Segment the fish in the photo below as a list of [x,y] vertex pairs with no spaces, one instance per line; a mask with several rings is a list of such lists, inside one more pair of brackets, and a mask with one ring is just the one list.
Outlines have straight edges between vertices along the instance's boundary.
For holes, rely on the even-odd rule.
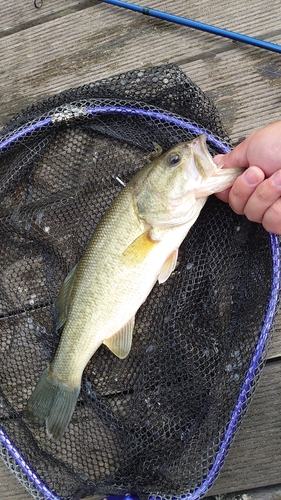
[[42,375],[27,403],[23,414],[27,420],[46,425],[47,435],[54,440],[60,439],[69,425],[79,396],[83,372],[90,359],[103,343],[121,360],[127,357],[131,348],[136,313],[148,296],[157,281],[162,285],[176,268],[179,247],[198,217],[209,195],[230,187],[244,169],[238,168],[224,169],[214,163],[206,144],[206,138],[203,134],[190,141],[177,144],[168,151],[153,159],[143,167],[119,193],[97,226],[81,259],[66,277],[60,289],[57,300],[57,329],[62,328],[61,338],[53,359]]

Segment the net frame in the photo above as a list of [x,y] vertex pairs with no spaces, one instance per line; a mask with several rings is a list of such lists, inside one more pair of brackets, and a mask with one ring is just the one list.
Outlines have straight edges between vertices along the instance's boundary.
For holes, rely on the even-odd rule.
[[[51,109],[47,116],[40,116],[36,120],[24,122],[19,127],[13,128],[3,135],[0,144],[0,156],[11,148],[20,147],[22,142],[35,132],[64,123],[72,123],[78,120],[90,119],[94,116],[101,114],[115,115],[122,114],[129,116],[139,116],[147,120],[157,120],[163,123],[168,123],[187,130],[194,135],[206,134],[209,145],[217,151],[225,154],[230,151],[229,145],[206,129],[177,115],[162,109],[153,107],[141,102],[133,105],[130,101],[122,100],[117,104],[112,104],[110,99],[104,99],[101,106],[101,99],[86,101],[76,101],[64,106]],[[198,487],[186,495],[181,495],[181,500],[198,500],[206,494],[216,479],[224,462],[231,444],[250,401],[263,365],[268,342],[273,325],[279,301],[281,270],[281,262],[278,235],[270,234],[270,239],[272,258],[272,286],[268,305],[262,328],[247,372],[237,401],[214,462],[207,476]],[[34,498],[45,498],[51,500],[67,500],[57,496],[55,492],[51,491],[29,464],[5,431],[0,428],[0,439],[2,447],[1,456],[9,467],[17,476]],[[163,500],[161,496],[150,496],[148,500]],[[130,498],[130,494],[123,498]]]

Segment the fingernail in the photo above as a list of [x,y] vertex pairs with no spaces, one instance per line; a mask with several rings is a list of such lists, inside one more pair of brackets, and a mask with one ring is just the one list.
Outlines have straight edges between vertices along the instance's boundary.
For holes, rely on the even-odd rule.
[[256,169],[254,168],[249,167],[245,172],[243,175],[243,178],[246,183],[251,186],[253,186],[257,184],[260,180],[259,174],[258,173]]
[[281,172],[280,170],[276,172],[272,175],[272,180],[275,185],[277,186],[281,186]]

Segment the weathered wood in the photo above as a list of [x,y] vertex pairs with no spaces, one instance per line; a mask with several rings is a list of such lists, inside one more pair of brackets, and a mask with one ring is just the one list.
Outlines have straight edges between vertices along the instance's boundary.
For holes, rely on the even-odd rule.
[[[181,64],[182,69],[202,88],[217,105],[224,124],[233,141],[240,140],[256,129],[260,128],[273,121],[280,119],[280,103],[279,90],[281,79],[281,64],[279,55],[263,51],[257,51],[251,47],[240,46],[240,47],[223,53],[207,55],[197,60]],[[280,35],[273,38],[277,42],[281,40]]]
[[260,382],[247,415],[232,447],[223,469],[216,483],[209,494],[216,494],[239,490],[242,491],[251,488],[277,484],[280,483],[281,455],[281,435],[280,431],[281,425],[281,362],[272,362],[265,367]]
[[[223,75],[214,67],[214,55],[230,52],[229,61],[235,60],[235,51],[242,60],[249,52],[252,58],[260,57],[261,52],[267,54],[266,59],[270,61],[271,54],[257,49],[252,49],[219,37],[137,14],[126,10],[99,3],[91,7],[49,21],[2,38],[0,42],[0,49],[3,69],[0,78],[1,105],[0,110],[1,124],[5,123],[15,112],[38,99],[68,88],[123,71],[143,66],[160,64],[169,61],[177,62],[185,66],[190,62],[207,59],[211,64],[208,82],[213,81],[212,89],[215,95],[218,79],[216,75],[220,74],[219,82],[225,81],[225,86],[229,87],[227,64],[223,68]],[[251,35],[269,36],[274,41],[278,41],[280,29],[277,36],[272,37],[272,16],[263,1],[256,14],[257,5],[252,1],[246,4],[241,0],[236,2],[235,12],[231,12],[230,5],[226,8],[222,1],[214,3],[206,0],[200,4],[199,10],[195,2],[185,2],[166,0],[165,10],[184,16],[218,24],[218,11],[221,15],[220,24],[229,29],[245,31]],[[238,60],[235,67],[237,75],[236,81],[241,83],[241,76],[251,71],[250,64],[241,68]],[[151,6],[160,9],[164,5],[158,0],[151,0]],[[274,2],[276,16],[281,13],[281,4]],[[204,72],[197,73],[197,67],[195,80]],[[247,91],[251,97],[251,87],[247,87]],[[219,55],[216,62],[221,60]]]
[[0,460],[0,498],[4,500],[31,500],[32,498],[31,494],[24,488],[12,473],[8,470],[6,466],[2,460]]
[[267,358],[268,359],[278,358],[281,357],[281,310],[279,306],[279,309],[274,328],[272,338],[270,342]]
[[281,485],[272,487],[264,488],[260,488],[253,490],[247,490],[247,492],[225,494],[210,497],[206,497],[206,500],[264,500],[280,500],[281,496]]
[[[75,0],[54,0],[42,1],[42,5],[44,2],[44,7],[35,9],[34,0],[29,0],[20,4],[17,0],[11,0],[8,2],[4,1],[0,3],[0,38],[28,29],[33,26],[45,23],[58,17],[61,18],[66,15],[73,12],[77,12],[93,5],[94,0],[82,0],[78,2]],[[40,5],[42,0],[36,0],[36,5]]]
[[[0,46],[3,67],[7,70],[0,76],[1,102],[0,115],[4,121],[21,108],[38,99],[58,92],[62,90],[113,74],[146,65],[155,65],[167,60],[172,53],[175,59],[183,58],[187,49],[195,56],[198,52],[198,43],[202,53],[205,34],[195,35],[193,31],[186,33],[187,45],[182,44],[182,28],[143,16],[137,17],[125,10],[109,9],[107,5],[102,4],[71,15],[64,16],[62,20],[57,19],[1,39]],[[221,43],[214,37],[211,41],[213,49],[218,48]]]

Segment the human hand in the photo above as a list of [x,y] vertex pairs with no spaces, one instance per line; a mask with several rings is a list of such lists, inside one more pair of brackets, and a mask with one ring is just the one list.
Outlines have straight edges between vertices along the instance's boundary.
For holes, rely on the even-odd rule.
[[231,188],[216,194],[218,198],[228,203],[237,214],[244,214],[249,220],[261,223],[266,230],[277,234],[281,234],[281,120],[269,125],[262,129],[252,133],[241,143],[229,153],[225,155],[215,155],[214,162],[225,167],[243,167],[247,170],[239,176]]

